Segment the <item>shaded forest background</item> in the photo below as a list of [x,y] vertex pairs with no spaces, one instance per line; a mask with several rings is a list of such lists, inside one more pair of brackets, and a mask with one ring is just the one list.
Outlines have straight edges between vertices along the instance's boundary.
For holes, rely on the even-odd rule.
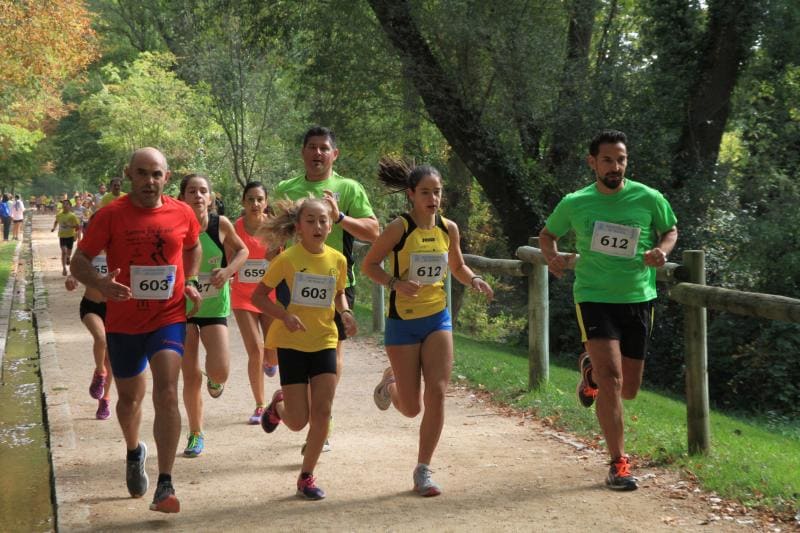
[[[630,140],[628,176],[662,190],[671,202],[679,219],[680,242],[671,259],[679,262],[682,249],[705,249],[711,285],[797,297],[800,280],[800,188],[800,3],[793,0],[510,0],[501,3],[476,0],[331,0],[311,3],[274,0],[112,0],[28,2],[0,1],[0,186],[3,191],[53,195],[96,188],[120,173],[131,150],[151,144],[166,152],[174,173],[201,172],[209,175],[229,206],[236,206],[243,183],[258,178],[269,187],[301,170],[300,138],[310,123],[334,128],[342,151],[336,170],[365,184],[382,223],[404,208],[401,197],[385,195],[375,178],[376,162],[382,154],[400,155],[438,166],[446,181],[446,215],[459,222],[465,251],[491,257],[512,257],[515,248],[537,233],[558,199],[592,180],[584,161],[588,139],[601,127],[625,130]],[[800,330],[796,325],[709,313],[710,384],[714,403],[734,410],[768,413],[781,421],[792,416],[800,399]],[[525,292],[519,280],[497,279],[502,295],[489,309],[456,292],[461,329],[490,340],[524,343]],[[684,387],[681,308],[661,298],[646,378],[650,384],[679,393]],[[551,283],[551,347],[571,357],[579,348],[569,280]]]

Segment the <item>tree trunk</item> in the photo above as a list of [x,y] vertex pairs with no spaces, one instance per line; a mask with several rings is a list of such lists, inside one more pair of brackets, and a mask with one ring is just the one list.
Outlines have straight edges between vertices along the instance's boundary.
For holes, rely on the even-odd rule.
[[[447,217],[454,221],[459,228],[461,249],[463,253],[471,253],[469,242],[469,222],[472,211],[471,196],[472,174],[457,154],[452,151],[448,163],[448,176],[446,191],[446,201],[445,208]],[[463,302],[465,287],[458,280],[452,279],[451,289],[452,319],[456,320]]]
[[708,23],[704,46],[696,79],[687,103],[681,135],[675,149],[671,173],[673,187],[681,188],[687,180],[713,170],[716,163],[723,133],[731,111],[731,97],[739,75],[749,54],[755,34],[755,28],[760,10],[757,3],[746,0],[716,0],[709,3]]
[[402,62],[424,103],[428,113],[445,138],[479,182],[498,213],[503,231],[512,247],[524,245],[532,231],[540,227],[543,221],[534,208],[533,203],[526,193],[528,178],[521,170],[522,166],[508,155],[496,135],[481,124],[479,113],[458,96],[457,81],[448,75],[435,57],[422,35],[411,13],[409,3],[405,0],[368,0],[389,40],[398,52]]

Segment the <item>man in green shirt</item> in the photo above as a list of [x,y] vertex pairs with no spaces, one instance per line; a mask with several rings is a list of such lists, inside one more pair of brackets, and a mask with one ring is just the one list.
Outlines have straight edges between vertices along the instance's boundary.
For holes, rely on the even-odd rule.
[[630,472],[630,461],[624,450],[624,439],[622,399],[633,399],[640,388],[648,342],[653,322],[653,303],[656,296],[656,268],[664,264],[677,239],[676,218],[668,202],[659,191],[624,177],[627,164],[627,139],[623,132],[605,129],[591,141],[587,161],[595,175],[595,183],[563,197],[539,234],[542,252],[547,260],[550,272],[560,278],[569,264],[575,261],[575,254],[559,255],[556,241],[569,231],[574,231],[579,258],[575,264],[575,278],[573,292],[581,335],[588,353],[582,355],[579,364],[583,376],[577,388],[579,399],[586,408],[597,402],[596,413],[611,456],[611,467],[605,484],[615,490],[636,490],[636,479]]
[[[345,294],[350,308],[354,308],[355,288],[353,245],[355,239],[371,243],[379,236],[380,229],[365,190],[359,182],[339,175],[333,169],[333,165],[339,155],[334,132],[326,127],[313,126],[305,133],[301,153],[305,169],[305,174],[279,182],[272,196],[276,200],[289,199],[294,201],[311,196],[326,199],[332,207],[333,228],[325,243],[341,252],[347,260],[348,272]],[[336,311],[335,320],[339,335],[339,342],[337,346],[337,376],[341,377],[343,354],[341,341],[346,338],[341,317]]]

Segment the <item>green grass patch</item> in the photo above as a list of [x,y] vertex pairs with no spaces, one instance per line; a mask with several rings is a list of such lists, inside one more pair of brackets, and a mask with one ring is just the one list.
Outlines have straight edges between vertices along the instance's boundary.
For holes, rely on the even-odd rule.
[[0,295],[5,290],[6,284],[13,267],[12,263],[14,252],[17,242],[8,241],[0,243]]
[[[625,402],[626,450],[645,461],[687,472],[695,476],[706,490],[715,491],[723,497],[736,499],[747,505],[767,507],[779,512],[786,512],[796,508],[800,499],[800,441],[796,421],[782,420],[778,423],[768,418],[746,418],[715,412],[711,416],[711,452],[705,456],[689,456],[687,450],[686,407],[684,401],[656,392],[643,390],[635,400]],[[579,376],[576,363],[567,368],[551,362],[549,382],[538,391],[527,392],[528,363],[526,350],[497,343],[481,342],[455,334],[456,358],[453,379],[465,378],[472,386],[489,391],[496,400],[520,409],[529,411],[560,429],[566,430],[587,440],[602,444],[602,438],[593,410],[584,408],[577,403],[575,388]]]

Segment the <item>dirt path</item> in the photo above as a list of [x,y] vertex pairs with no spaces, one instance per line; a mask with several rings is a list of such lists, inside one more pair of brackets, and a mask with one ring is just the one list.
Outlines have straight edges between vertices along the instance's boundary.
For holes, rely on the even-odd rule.
[[[161,515],[147,510],[153,487],[143,499],[130,499],[124,483],[124,443],[114,415],[109,421],[95,421],[96,402],[87,395],[93,367],[89,336],[78,319],[79,292],[67,293],[64,289],[55,234],[50,233],[51,217],[35,216],[33,227],[35,269],[39,271],[40,299],[37,312],[55,473],[60,531],[88,530],[273,531],[345,530],[374,531],[753,531],[753,527],[732,520],[713,520],[715,512],[700,494],[678,488],[675,475],[640,468],[641,489],[633,493],[614,493],[603,488],[605,457],[590,449],[569,444],[536,421],[504,416],[466,390],[454,389],[448,393],[446,426],[432,468],[445,493],[437,498],[421,499],[411,492],[411,471],[415,465],[418,419],[408,420],[392,409],[382,413],[372,404],[372,389],[387,361],[381,348],[372,341],[358,338],[347,342],[346,368],[334,404],[335,425],[331,453],[324,453],[316,473],[329,498],[319,502],[302,501],[293,496],[304,434],[291,433],[284,425],[271,435],[245,423],[253,407],[246,374],[245,353],[233,319],[230,328],[232,351],[231,378],[221,399],[206,398],[206,450],[196,459],[177,458],[173,476],[183,509],[179,515]],[[149,396],[145,400],[142,437],[152,450],[147,468],[152,482],[157,475],[152,427],[152,407]],[[268,396],[277,387],[277,377],[267,381]]]

